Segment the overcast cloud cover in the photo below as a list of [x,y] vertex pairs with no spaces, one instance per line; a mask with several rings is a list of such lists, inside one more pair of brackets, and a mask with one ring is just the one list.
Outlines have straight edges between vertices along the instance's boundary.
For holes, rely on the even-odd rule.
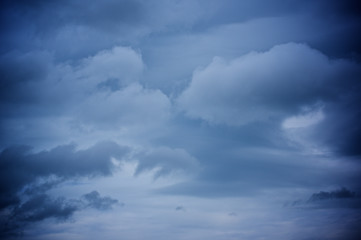
[[3,0],[0,5],[0,239],[176,239],[230,239],[357,240],[361,235],[361,93],[361,4],[355,0],[275,0],[271,1],[249,0],[112,0],[98,1],[68,0],[43,1]]

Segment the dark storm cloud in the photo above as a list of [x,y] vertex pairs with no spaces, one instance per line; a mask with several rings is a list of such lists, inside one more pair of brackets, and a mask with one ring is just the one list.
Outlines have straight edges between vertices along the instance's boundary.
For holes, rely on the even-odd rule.
[[65,221],[72,217],[75,212],[83,210],[87,208],[93,208],[101,211],[111,209],[114,205],[118,203],[118,200],[108,197],[102,197],[97,191],[93,191],[86,194],[80,199],[68,199],[61,197],[54,198],[44,193],[29,195],[27,200],[4,213],[1,213],[0,218],[1,227],[0,228],[0,237],[20,236],[25,228],[29,227],[33,224],[48,219],[54,219],[57,221]]
[[24,229],[30,224],[52,218],[58,221],[64,221],[70,218],[75,212],[79,210],[80,206],[80,201],[75,201],[67,200],[64,198],[59,197],[54,199],[45,194],[37,194],[39,195],[30,196],[30,198],[23,203],[9,210],[5,213],[1,213],[0,221],[1,225],[0,230],[0,237],[5,239],[11,236],[21,236]]
[[350,190],[344,187],[331,191],[322,191],[315,193],[310,196],[308,200],[300,200],[285,204],[286,207],[291,207],[312,208],[317,208],[321,209],[326,208],[346,208],[357,209],[361,208],[361,197],[359,193]]
[[320,191],[322,192],[312,194],[312,195],[309,200],[310,202],[323,200],[332,199],[339,199],[354,198],[356,197],[356,193],[349,190],[345,188],[341,188],[341,189],[328,192]]
[[76,146],[73,144],[56,147],[48,151],[44,151],[37,153],[32,153],[30,147],[21,146],[11,147],[2,151],[0,155],[0,190],[1,194],[0,203],[1,225],[1,236],[19,235],[29,224],[51,218],[63,221],[72,216],[74,212],[81,210],[87,207],[103,210],[108,209],[118,201],[109,197],[101,197],[99,193],[95,191],[85,195],[84,200],[68,199],[62,197],[54,198],[47,194],[47,192],[66,180],[74,179],[82,177],[91,177],[111,175],[114,168],[112,161],[113,157],[120,160],[125,154],[129,152],[128,148],[120,146],[113,142],[101,142],[84,150],[76,150]]
[[110,198],[111,197],[101,197],[99,193],[97,191],[93,191],[84,195],[83,196],[86,202],[86,206],[87,206],[100,210],[108,210],[112,208],[112,206],[118,203],[118,200]]
[[18,207],[14,209],[11,218],[15,218],[17,221],[28,222],[35,222],[44,220],[44,219],[52,217],[61,220],[65,220],[69,218],[72,214],[80,208],[79,202],[75,201],[70,201],[60,197],[52,200],[52,198],[45,194],[35,195],[30,197],[30,199],[25,202]]
[[[22,146],[8,148],[2,151],[0,157],[1,174],[0,175],[1,209],[14,205],[19,203],[18,192],[27,186],[30,187],[38,180],[42,178],[47,178],[53,176],[62,180],[66,180],[71,178],[84,177],[90,177],[110,175],[113,169],[113,165],[110,158],[114,157],[120,159],[128,152],[128,149],[120,146],[113,142],[101,142],[85,150],[76,150],[74,145],[66,145],[57,147],[49,151],[45,151],[37,153],[30,153],[30,148]],[[52,183],[50,180],[50,188]]]

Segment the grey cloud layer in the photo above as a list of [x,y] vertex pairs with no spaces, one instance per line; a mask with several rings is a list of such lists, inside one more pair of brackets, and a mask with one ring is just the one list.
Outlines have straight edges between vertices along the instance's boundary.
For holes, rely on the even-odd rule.
[[[361,4],[355,0],[275,0],[271,1],[251,0],[162,0],[46,1],[2,0],[0,6],[0,217],[11,222],[0,231],[8,233],[34,228],[34,238],[114,238],[134,239],[145,237],[135,234],[147,234],[148,239],[255,239],[259,238],[292,239],[334,237],[340,240],[343,233],[353,233],[347,228],[357,223],[359,198],[340,198],[306,201],[292,209],[278,210],[285,200],[304,199],[323,189],[339,189],[340,185],[348,188],[340,194],[360,192],[361,117],[360,104]],[[99,212],[97,228],[93,228],[90,209],[107,210],[113,207],[115,212]],[[64,234],[65,225],[52,224],[73,217],[77,220]],[[326,216],[345,216],[349,221],[329,223]],[[315,194],[315,198],[338,196],[339,192],[327,191]],[[116,206],[122,206],[123,196],[127,203],[124,216]],[[87,183],[96,184],[95,190],[89,189]]]

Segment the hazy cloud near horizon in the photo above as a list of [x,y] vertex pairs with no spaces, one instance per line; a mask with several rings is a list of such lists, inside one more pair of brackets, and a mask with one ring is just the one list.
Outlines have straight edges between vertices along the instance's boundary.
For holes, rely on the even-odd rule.
[[112,0],[88,2],[82,0],[70,1],[6,1],[0,2],[0,132],[0,219],[3,224],[0,236],[5,239],[117,239],[120,235],[125,239],[220,239],[262,239],[267,236],[276,239],[358,239],[359,231],[354,229],[360,222],[361,139],[360,109],[361,71],[360,55],[361,5],[356,1],[308,1],[192,0],[178,1]]

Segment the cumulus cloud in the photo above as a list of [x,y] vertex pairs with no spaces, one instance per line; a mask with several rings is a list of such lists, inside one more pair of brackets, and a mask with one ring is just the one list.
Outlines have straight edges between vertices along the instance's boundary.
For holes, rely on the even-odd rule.
[[[8,145],[10,143],[23,143],[26,135],[30,134],[43,126],[49,126],[50,122],[58,122],[63,129],[58,133],[63,136],[67,133],[74,136],[71,132],[86,128],[93,132],[116,128],[120,130],[137,127],[146,130],[151,129],[164,123],[170,116],[171,103],[167,96],[158,89],[148,89],[141,85],[139,79],[142,73],[144,66],[141,55],[130,48],[116,46],[109,49],[100,51],[96,54],[72,63],[65,62],[57,63],[53,61],[50,53],[34,52],[26,54],[17,53],[11,54],[0,61],[0,69],[7,77],[4,87],[3,101],[0,107],[5,114],[0,123],[0,128],[3,133],[0,140]],[[29,69],[28,65],[40,68],[33,70],[38,74],[33,76],[30,72],[25,72]],[[37,130],[44,133],[44,138],[51,137],[46,134],[55,133],[57,128],[49,131]],[[36,111],[36,119],[32,118]],[[23,69],[17,72],[16,68]],[[56,104],[56,109],[52,106]],[[38,123],[36,127],[33,123]]]
[[204,69],[196,71],[189,86],[179,97],[179,103],[189,117],[204,119],[212,123],[220,123],[238,126],[254,121],[263,121],[271,118],[282,117],[288,113],[296,113],[301,106],[316,103],[322,96],[327,97],[327,93],[321,84],[328,80],[328,71],[334,71],[329,64],[328,59],[320,53],[304,45],[291,43],[274,47],[270,51],[262,53],[252,53],[228,62],[218,57],[214,58],[211,64]]
[[[75,64],[61,63],[55,65],[55,70],[49,72],[49,75],[39,87],[39,91],[46,91],[43,95],[44,97],[56,100],[62,103],[67,103],[67,107],[71,109],[70,105],[76,103],[80,103],[84,101],[89,97],[101,90],[104,92],[111,92],[127,86],[132,83],[137,83],[144,67],[141,55],[128,47],[115,46],[112,48],[101,51],[95,54],[82,59]],[[68,94],[68,98],[64,99],[64,94]]]
[[[102,51],[93,56],[82,60],[81,64],[71,69],[63,80],[63,87],[65,91],[69,91],[71,96],[75,96],[74,100],[77,104],[72,113],[75,118],[86,124],[101,128],[125,128],[135,126],[140,127],[145,126],[149,127],[162,123],[168,119],[170,113],[171,103],[167,96],[159,90],[147,89],[139,83],[139,79],[144,67],[141,56],[132,49],[123,47],[114,47],[113,49]],[[82,98],[76,99],[79,94]]]
[[[355,63],[344,60],[331,60],[321,53],[302,44],[290,43],[276,46],[266,52],[253,52],[228,62],[218,57],[214,58],[211,64],[203,69],[199,69],[194,73],[189,86],[178,98],[178,104],[187,116],[204,120],[212,124],[224,124],[237,127],[257,122],[274,122],[279,124],[289,117],[305,114],[305,109],[314,109],[318,106],[323,106],[326,121],[337,122],[337,129],[342,128],[338,125],[346,126],[346,120],[353,124],[359,114],[358,110],[354,105],[359,99],[357,91],[360,85],[361,68]],[[357,144],[355,140],[359,138],[360,129],[358,128],[351,132],[347,132],[342,140],[346,142],[346,145]],[[331,129],[330,140],[336,135],[336,127],[327,124]],[[335,114],[344,116],[341,121]]]

